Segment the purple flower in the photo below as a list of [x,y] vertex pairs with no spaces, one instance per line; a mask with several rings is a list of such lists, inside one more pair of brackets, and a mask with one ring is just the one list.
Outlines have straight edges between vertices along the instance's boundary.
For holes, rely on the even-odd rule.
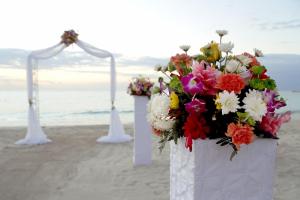
[[182,81],[183,88],[185,92],[190,94],[193,95],[197,94],[203,91],[203,86],[202,82],[197,82],[196,77],[192,76],[194,75],[190,73],[190,74],[187,75],[181,78],[181,83]]
[[202,113],[208,110],[206,108],[205,106],[206,104],[204,100],[194,99],[190,102],[185,104],[185,109],[188,113],[193,114],[197,114]]
[[286,105],[285,101],[281,98],[282,99],[278,99],[278,95],[279,96],[277,92],[275,91],[269,90],[265,90],[263,93],[265,104],[266,102],[268,112],[275,112],[275,109],[278,109],[282,107],[286,106]]

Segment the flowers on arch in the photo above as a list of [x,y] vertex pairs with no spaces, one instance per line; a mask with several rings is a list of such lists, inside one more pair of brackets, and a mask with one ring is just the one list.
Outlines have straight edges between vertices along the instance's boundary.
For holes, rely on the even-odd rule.
[[193,140],[218,139],[217,143],[222,146],[229,145],[234,149],[230,159],[245,145],[250,145],[257,138],[267,138],[278,139],[277,134],[282,124],[288,122],[291,118],[291,112],[286,112],[280,114],[276,113],[279,109],[286,106],[284,98],[280,96],[275,80],[268,75],[267,67],[260,62],[259,58],[263,56],[263,52],[255,48],[253,54],[246,52],[237,54],[233,54],[234,43],[230,42],[221,42],[228,33],[225,29],[216,31],[220,38],[219,43],[213,41],[202,47],[197,55],[189,55],[190,45],[185,45],[180,47],[183,53],[178,53],[170,58],[170,60],[166,65],[157,67],[156,71],[164,74],[166,78],[159,77],[159,86],[154,89],[149,103],[148,116],[149,121],[155,133],[160,136],[160,149],[162,149],[167,141],[175,141],[175,144],[179,138],[184,138],[186,147],[189,151],[193,151]]
[[151,90],[154,84],[153,81],[152,83],[148,77],[138,76],[140,77],[134,77],[129,84],[128,88],[127,89],[127,93],[131,95],[140,96],[146,96],[150,97],[151,95]]
[[78,35],[74,30],[70,30],[68,31],[64,31],[64,33],[61,37],[62,41],[61,42],[65,44],[67,46],[68,46],[74,43],[78,40]]

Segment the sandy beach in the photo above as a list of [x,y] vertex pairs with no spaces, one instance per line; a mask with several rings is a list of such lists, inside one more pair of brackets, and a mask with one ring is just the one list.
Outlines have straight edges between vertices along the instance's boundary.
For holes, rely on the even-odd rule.
[[[110,200],[169,200],[169,150],[168,145],[161,155],[157,149],[157,138],[153,137],[153,165],[146,167],[134,167],[132,163],[133,143],[113,144],[99,144],[95,142],[98,137],[107,133],[108,126],[103,126],[81,126],[59,127],[45,127],[44,130],[53,142],[49,144],[32,146],[20,146],[14,145],[15,141],[23,137],[26,131],[25,127],[5,128],[0,128],[0,200],[80,200],[84,199],[91,200],[97,199]],[[294,200],[300,197],[300,146],[299,121],[292,121],[281,128],[277,164],[277,172],[275,188],[275,200]],[[133,134],[132,125],[125,125],[126,133]]]

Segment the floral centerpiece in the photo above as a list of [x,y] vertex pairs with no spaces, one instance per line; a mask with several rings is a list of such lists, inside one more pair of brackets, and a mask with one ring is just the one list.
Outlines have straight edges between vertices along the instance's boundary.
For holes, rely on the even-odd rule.
[[228,33],[224,29],[216,32],[220,37],[219,43],[212,41],[200,49],[201,54],[193,56],[188,55],[189,46],[185,45],[180,47],[184,52],[171,57],[169,63],[165,66],[157,66],[156,70],[161,72],[166,75],[167,81],[160,77],[159,80],[159,87],[155,87],[150,101],[148,107],[148,119],[153,129],[154,133],[161,137],[160,144],[160,149],[162,149],[167,141],[173,140],[177,143],[178,138],[185,137],[185,147],[192,151],[193,140],[203,139],[218,139],[216,142],[222,146],[227,145],[232,145],[233,151],[230,160],[236,154],[242,145],[249,144],[253,142],[257,137],[278,139],[277,132],[282,124],[289,121],[291,113],[287,112],[279,114],[274,111],[286,105],[285,101],[279,94],[277,90],[275,81],[267,75],[267,69],[263,64],[259,62],[258,58],[263,56],[261,51],[254,49],[254,55],[245,52],[237,55],[231,54],[234,44],[230,42],[226,43],[222,42],[223,37]]
[[138,76],[140,77],[134,77],[130,83],[127,90],[127,93],[131,95],[142,96],[146,96],[150,97],[151,95],[151,89],[154,83],[150,81],[150,79],[146,77]]

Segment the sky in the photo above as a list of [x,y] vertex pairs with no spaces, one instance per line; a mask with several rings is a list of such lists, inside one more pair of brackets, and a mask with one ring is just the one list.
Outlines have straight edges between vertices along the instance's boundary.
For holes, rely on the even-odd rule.
[[[225,29],[229,31],[229,35],[224,38],[224,42],[231,41],[235,44],[234,53],[241,53],[245,51],[252,52],[253,48],[261,49],[265,54],[300,54],[300,0],[294,0],[197,0],[83,0],[42,0],[1,0],[0,15],[1,30],[0,35],[0,49],[23,49],[27,51],[41,49],[54,45],[60,41],[60,37],[64,30],[74,29],[78,33],[80,39],[102,49],[110,51],[118,56],[117,63],[121,60],[137,61],[142,67],[150,64],[146,62],[143,66],[143,58],[152,58],[157,61],[164,60],[180,51],[178,47],[183,44],[191,45],[190,53],[195,54],[199,53],[199,48],[203,46],[212,40],[218,40],[218,36],[214,33],[216,29]],[[19,81],[23,85],[25,74],[25,66],[18,68],[18,61],[15,65],[10,64],[11,68],[0,62],[0,85],[8,79]],[[76,76],[72,76],[68,70],[52,72],[48,71],[41,72],[47,77],[43,81],[50,81],[51,77],[55,80],[59,76],[65,77],[63,73],[69,72],[68,79],[77,79],[81,81],[91,79],[78,74],[80,70],[73,72]],[[140,66],[131,62],[130,69],[134,71]],[[71,45],[67,50],[72,51],[79,51],[80,49]],[[69,64],[66,69],[70,68],[73,64]],[[122,73],[122,68],[117,70]],[[120,78],[125,81],[126,77]]]

